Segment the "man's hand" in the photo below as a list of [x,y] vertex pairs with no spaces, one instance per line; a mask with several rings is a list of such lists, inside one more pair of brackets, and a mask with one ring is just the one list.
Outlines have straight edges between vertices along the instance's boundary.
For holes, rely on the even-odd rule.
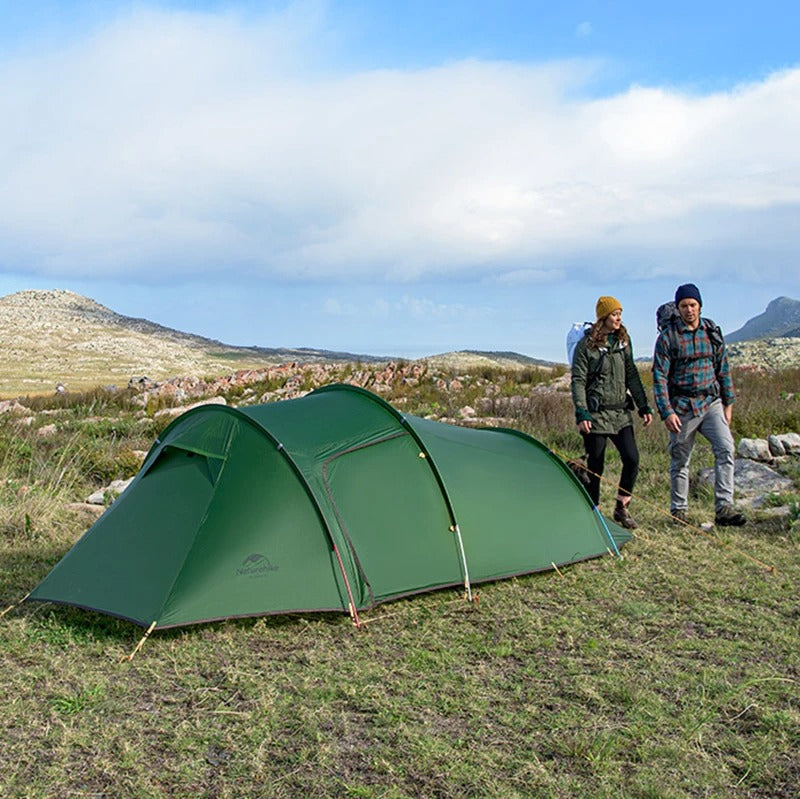
[[728,426],[730,427],[732,418],[732,405],[724,405],[723,408],[724,417]]
[[668,416],[664,421],[666,427],[669,432],[677,434],[680,432],[682,424],[680,419],[677,414],[673,413]]
[[588,420],[584,420],[578,423],[578,427],[579,431],[583,434],[587,434],[587,435],[591,432],[592,426],[592,422]]

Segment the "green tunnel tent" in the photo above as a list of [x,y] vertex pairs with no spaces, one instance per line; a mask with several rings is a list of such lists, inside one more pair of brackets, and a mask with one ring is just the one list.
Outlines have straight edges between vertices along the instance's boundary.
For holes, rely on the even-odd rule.
[[228,618],[312,611],[346,611],[358,622],[358,612],[394,598],[456,585],[466,585],[544,570],[613,552],[631,535],[602,517],[566,464],[536,440],[515,430],[466,428],[401,414],[380,397],[351,385],[329,385],[298,399],[238,409],[220,405],[198,406],[175,419],[157,439],[132,483],[26,598],[68,604],[127,619],[145,627],[166,628]]

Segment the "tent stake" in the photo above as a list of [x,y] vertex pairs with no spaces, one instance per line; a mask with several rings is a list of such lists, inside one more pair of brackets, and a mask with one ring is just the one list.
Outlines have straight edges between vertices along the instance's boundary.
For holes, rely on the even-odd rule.
[[556,562],[551,562],[551,564],[553,568],[560,577],[563,578],[564,576],[555,563]]
[[361,629],[363,625],[359,618],[359,617],[352,601],[348,603],[348,610],[352,620],[354,624],[357,629]]
[[8,613],[23,604],[30,594],[28,593],[18,602],[9,606],[4,610],[0,614],[0,618],[2,618]]
[[155,629],[157,622],[154,620],[143,636],[138,643],[134,650],[127,656],[123,656],[120,660],[120,662],[124,662],[126,660],[130,662],[137,653],[140,650],[151,633]]

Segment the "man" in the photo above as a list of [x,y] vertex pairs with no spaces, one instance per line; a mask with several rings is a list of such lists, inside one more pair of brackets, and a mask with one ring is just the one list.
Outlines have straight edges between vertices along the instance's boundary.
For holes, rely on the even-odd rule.
[[670,435],[671,515],[676,522],[687,522],[689,477],[689,461],[698,431],[710,442],[715,460],[715,521],[717,525],[740,526],[746,523],[746,518],[733,507],[734,473],[734,443],[730,428],[734,391],[724,342],[718,327],[701,316],[702,300],[698,288],[690,283],[679,286],[675,295],[675,304],[680,317],[663,328],[656,342],[653,364],[654,394],[658,411]]

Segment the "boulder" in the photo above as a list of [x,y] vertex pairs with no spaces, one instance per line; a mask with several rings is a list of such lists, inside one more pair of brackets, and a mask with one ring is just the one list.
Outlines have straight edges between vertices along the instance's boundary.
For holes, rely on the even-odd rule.
[[124,491],[133,480],[135,478],[130,478],[126,480],[114,480],[108,486],[93,493],[86,499],[86,503],[92,505],[105,505],[108,498],[112,501]]
[[[735,462],[734,480],[735,484],[735,499],[752,501],[756,498],[768,494],[794,491],[794,482],[790,479],[781,475],[766,464],[747,459],[737,458]],[[714,469],[712,467],[700,471],[699,483],[714,486]]]
[[768,438],[768,444],[770,452],[774,457],[780,457],[786,455],[785,448],[783,443],[777,435],[770,435]]
[[739,443],[737,453],[740,457],[760,461],[768,461],[772,460],[772,455],[768,441],[765,439],[758,439],[742,438]]
[[783,446],[785,454],[790,455],[800,455],[800,434],[791,432],[772,437]]

